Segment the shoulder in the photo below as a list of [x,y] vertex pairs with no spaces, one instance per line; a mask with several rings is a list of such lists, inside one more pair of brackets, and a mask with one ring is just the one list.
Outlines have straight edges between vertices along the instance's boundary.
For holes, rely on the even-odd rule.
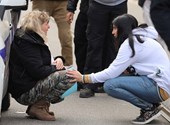
[[120,49],[123,49],[130,48],[129,43],[128,37],[122,44],[121,43]]
[[123,54],[127,55],[130,55],[131,54],[131,50],[129,44],[129,40],[127,38],[121,45],[119,49],[118,54],[123,55],[121,54],[125,55]]
[[33,31],[29,30],[30,31],[25,31],[21,29],[17,29],[14,37],[14,41],[19,43],[23,42],[22,43],[26,42],[29,43],[44,44],[44,40],[43,39],[40,35]]

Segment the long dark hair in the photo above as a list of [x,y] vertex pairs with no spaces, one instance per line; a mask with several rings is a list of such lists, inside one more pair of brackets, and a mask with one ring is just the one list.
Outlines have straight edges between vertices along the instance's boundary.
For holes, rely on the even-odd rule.
[[132,51],[132,53],[131,57],[133,57],[135,55],[134,44],[133,36],[132,31],[134,28],[138,27],[138,23],[137,19],[133,16],[129,14],[124,14],[120,16],[119,16],[112,21],[112,24],[116,26],[118,30],[118,35],[116,39],[119,43],[119,47],[128,37],[129,41],[129,45]]

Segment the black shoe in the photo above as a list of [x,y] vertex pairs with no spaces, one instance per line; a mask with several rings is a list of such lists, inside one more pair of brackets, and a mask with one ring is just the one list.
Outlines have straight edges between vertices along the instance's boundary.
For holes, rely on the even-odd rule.
[[150,122],[154,119],[161,115],[160,112],[161,108],[157,107],[156,107],[152,110],[147,110],[149,111],[143,110],[141,110],[140,116],[138,116],[134,121],[133,119],[132,123],[137,124],[146,124]]
[[98,87],[93,91],[96,93],[105,93],[104,88],[103,90],[103,86],[99,87]]
[[83,90],[83,86],[82,83],[77,82],[78,86],[77,90],[80,91],[82,88]]
[[86,98],[93,97],[95,95],[94,91],[90,90],[92,89],[84,88],[86,89],[82,89],[81,88],[79,97],[82,98]]

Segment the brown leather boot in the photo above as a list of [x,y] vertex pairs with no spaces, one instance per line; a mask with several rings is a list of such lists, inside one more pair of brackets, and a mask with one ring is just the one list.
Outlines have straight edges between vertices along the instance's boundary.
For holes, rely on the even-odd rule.
[[28,107],[28,108],[26,112],[28,115],[34,118],[36,118],[40,120],[49,121],[55,121],[55,119],[54,115],[50,115],[47,111],[47,106],[46,108],[47,102],[43,100],[41,100],[29,106]]
[[50,115],[54,116],[54,112],[50,111],[49,112],[50,103],[47,102],[45,106],[46,106],[46,110]]
[[[50,103],[47,102],[46,104],[44,105],[47,112],[51,115],[54,116],[55,115],[54,112],[51,111],[49,111]],[[26,111],[26,113],[28,114],[29,111],[32,105],[29,105]],[[32,118],[35,118],[35,117],[32,117]],[[31,116],[30,117],[31,117]]]

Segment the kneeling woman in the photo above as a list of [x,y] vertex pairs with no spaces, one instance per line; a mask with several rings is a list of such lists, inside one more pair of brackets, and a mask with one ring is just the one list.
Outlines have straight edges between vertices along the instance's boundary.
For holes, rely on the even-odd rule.
[[72,83],[68,83],[70,79],[66,76],[66,71],[63,64],[65,59],[61,56],[59,56],[54,60],[51,55],[48,47],[47,40],[47,32],[49,28],[49,20],[50,18],[46,12],[42,12],[37,10],[38,11],[33,11],[25,15],[25,16],[21,21],[21,26],[16,32],[14,37],[14,41],[12,42],[10,55],[9,68],[9,91],[12,95],[12,97],[16,99],[17,102],[24,105],[28,105],[27,111],[26,111],[29,116],[42,120],[46,120],[48,121],[55,120],[54,113],[49,111],[50,103],[55,103],[59,102],[63,100],[60,96],[68,89],[72,86]]
[[[133,16],[128,14],[125,14],[118,17],[113,20],[113,29],[112,33],[117,40],[121,44],[116,59],[111,63],[109,67],[102,71],[101,72],[84,75],[81,74],[77,71],[68,71],[67,75],[75,79],[72,81],[77,81],[81,82],[85,84],[92,83],[104,82],[104,89],[106,93],[111,96],[120,99],[127,101],[141,109],[141,115],[134,120],[133,119],[133,123],[140,124],[144,124],[149,122],[153,119],[158,115],[160,110],[159,106],[161,102],[169,98],[170,92],[170,63],[167,55],[160,44],[156,40],[158,35],[153,27],[148,27],[145,25],[138,26],[138,22]],[[133,75],[121,75],[130,66],[133,71]]]

